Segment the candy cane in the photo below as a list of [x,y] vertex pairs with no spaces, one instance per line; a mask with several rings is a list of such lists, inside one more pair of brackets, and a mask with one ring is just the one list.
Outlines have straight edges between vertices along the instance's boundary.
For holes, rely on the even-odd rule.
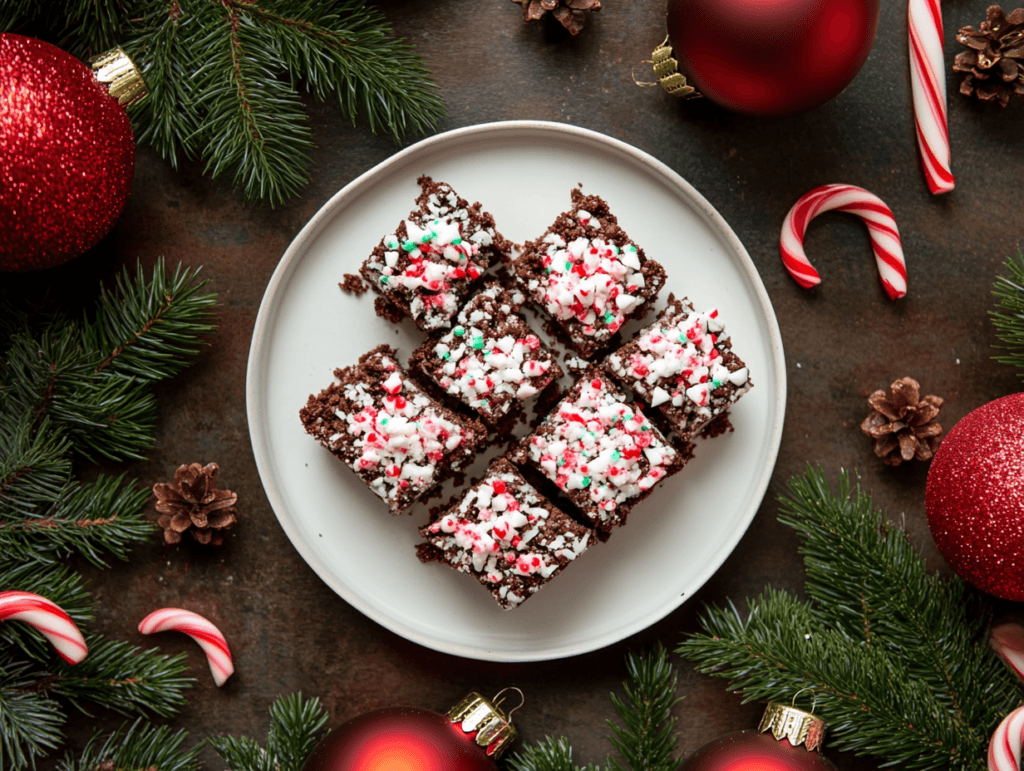
[[993,627],[990,632],[989,645],[1011,668],[1019,677],[1024,678],[1024,627],[1015,623],[1005,623]]
[[793,278],[805,289],[821,283],[820,275],[810,264],[804,251],[803,240],[808,223],[820,213],[832,210],[838,210],[855,214],[862,218],[869,230],[877,266],[883,286],[891,299],[899,299],[906,294],[907,273],[899,233],[891,210],[882,200],[864,189],[849,185],[833,184],[815,188],[800,198],[787,214],[782,227],[780,242],[780,253],[785,266]]
[[1014,710],[1007,715],[996,729],[991,738],[988,751],[988,771],[1019,771],[1022,745],[1024,741],[1024,706]]
[[206,654],[212,675],[217,686],[222,686],[234,671],[231,654],[225,638],[218,628],[202,616],[186,610],[174,608],[165,608],[153,612],[139,623],[139,632],[146,635],[166,631],[180,631],[193,638],[200,646]]
[[944,61],[943,56],[943,25],[939,0],[909,0],[908,19],[911,80],[917,139],[924,172],[930,191],[935,195],[953,190],[955,181],[950,169],[950,152],[947,122],[947,105]]
[[67,613],[51,601],[36,594],[18,591],[0,592],[0,621],[15,620],[24,622],[41,632],[50,642],[62,658],[70,664],[77,664],[86,657],[88,650],[82,635]]

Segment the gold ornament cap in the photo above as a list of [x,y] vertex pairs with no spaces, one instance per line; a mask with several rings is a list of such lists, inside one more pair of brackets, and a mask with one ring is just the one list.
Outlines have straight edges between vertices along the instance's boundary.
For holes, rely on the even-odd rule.
[[672,49],[667,35],[665,39],[653,52],[651,61],[654,72],[658,79],[658,83],[669,94],[687,99],[698,98],[703,96],[696,88],[688,83],[686,77],[678,70],[678,61],[674,58]]
[[770,702],[757,729],[761,732],[771,731],[776,740],[787,738],[792,746],[804,745],[808,751],[820,751],[824,741],[826,724],[821,718],[795,707],[776,702]]
[[90,62],[94,75],[99,82],[107,86],[109,95],[115,98],[121,106],[127,107],[140,101],[148,95],[148,89],[140,71],[124,51],[119,47],[100,55],[92,58]]
[[517,688],[509,688],[497,693],[493,702],[474,692],[470,693],[447,713],[447,718],[461,729],[466,735],[472,735],[473,740],[488,756],[497,759],[518,736],[518,731],[511,722],[510,715],[518,706],[507,714],[500,709],[501,695],[506,691],[516,691],[522,698],[522,692]]

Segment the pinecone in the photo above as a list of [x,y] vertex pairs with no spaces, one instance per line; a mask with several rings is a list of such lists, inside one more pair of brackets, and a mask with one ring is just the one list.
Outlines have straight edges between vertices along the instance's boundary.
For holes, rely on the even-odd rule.
[[574,36],[582,30],[586,19],[585,11],[590,10],[596,11],[601,9],[601,0],[512,0],[512,2],[521,4],[525,21],[540,19],[548,12]]
[[1024,8],[1018,8],[1006,16],[998,5],[988,7],[986,21],[982,22],[978,31],[969,26],[961,29],[957,35],[957,41],[971,49],[956,55],[953,67],[954,71],[968,73],[961,84],[960,92],[969,96],[973,93],[982,101],[998,100],[1004,108],[1013,94],[1024,94]]
[[156,523],[164,529],[164,537],[167,544],[176,544],[181,541],[183,533],[189,532],[196,541],[202,544],[220,545],[222,541],[222,532],[237,521],[235,506],[238,496],[231,491],[215,489],[213,482],[220,468],[215,462],[204,466],[195,463],[178,466],[173,483],[156,483],[152,489],[157,499],[156,510],[161,514]]
[[931,395],[920,398],[920,383],[909,377],[904,377],[893,383],[889,394],[882,390],[875,391],[867,400],[874,411],[861,424],[862,431],[875,440],[874,451],[888,465],[897,466],[912,459],[927,460],[931,458],[940,441],[943,426],[935,421],[944,399]]

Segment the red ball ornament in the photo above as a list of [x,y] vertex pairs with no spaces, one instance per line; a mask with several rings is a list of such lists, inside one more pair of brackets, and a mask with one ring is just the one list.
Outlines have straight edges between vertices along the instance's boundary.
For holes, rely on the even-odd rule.
[[836,771],[835,765],[817,751],[823,742],[824,723],[818,718],[801,710],[772,702],[768,708],[758,731],[746,730],[729,733],[701,747],[683,763],[679,771]]
[[800,112],[822,104],[842,91],[860,71],[871,49],[878,24],[880,0],[668,0],[667,27],[672,50],[682,72],[702,94],[718,104],[736,112],[762,116],[774,116]]
[[425,709],[409,708],[391,708],[374,711],[352,719],[332,731],[313,751],[304,764],[302,771],[497,771],[495,760],[517,735],[507,716],[496,706],[478,694],[470,694],[445,716]]
[[89,67],[62,50],[41,40],[0,32],[0,271],[28,271],[57,265],[86,251],[108,232],[123,209],[132,185],[135,145],[126,111],[111,93],[112,87],[99,82]]
[[937,548],[958,575],[977,588],[1001,598],[1017,601],[1024,601],[1024,394],[1015,394],[992,401],[968,414],[944,438],[932,461],[926,484],[926,509],[930,528]]

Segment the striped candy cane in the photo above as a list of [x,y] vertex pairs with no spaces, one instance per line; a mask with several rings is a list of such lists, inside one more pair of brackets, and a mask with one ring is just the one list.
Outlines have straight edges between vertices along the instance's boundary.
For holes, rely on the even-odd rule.
[[1013,710],[1001,723],[991,737],[988,752],[988,771],[1019,771],[1022,745],[1024,741],[1024,707]]
[[869,230],[880,279],[890,299],[900,299],[907,292],[907,272],[899,234],[892,211],[881,199],[864,189],[849,185],[833,184],[815,188],[800,198],[787,214],[783,224],[780,239],[780,253],[785,266],[793,278],[805,289],[821,283],[820,275],[810,264],[803,247],[803,239],[809,222],[820,213],[832,210],[837,210],[855,214],[862,218]]
[[0,592],[0,621],[14,620],[24,622],[41,632],[49,641],[64,660],[71,664],[77,664],[86,657],[88,650],[82,635],[67,613],[50,600],[33,593],[17,591]]
[[953,191],[955,181],[950,169],[950,152],[947,122],[947,105],[944,61],[943,56],[943,25],[939,0],[909,0],[908,19],[911,80],[917,139],[927,184],[933,195]]
[[1024,678],[1024,627],[1015,623],[1005,623],[994,626],[990,631],[989,645],[1010,667],[1019,677]]
[[234,671],[231,654],[225,638],[216,626],[202,616],[186,610],[175,608],[165,608],[153,612],[139,623],[139,632],[146,635],[166,631],[178,631],[186,634],[194,639],[206,654],[212,675],[217,686],[222,686]]

